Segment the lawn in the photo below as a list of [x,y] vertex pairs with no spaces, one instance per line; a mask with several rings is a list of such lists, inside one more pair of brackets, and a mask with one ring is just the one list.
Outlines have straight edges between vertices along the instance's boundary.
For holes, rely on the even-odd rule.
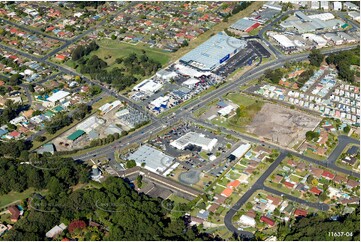
[[227,119],[222,117],[218,117],[212,120],[212,123],[215,125],[221,126],[229,129],[241,132],[247,132],[246,128],[249,123],[252,122],[253,118],[261,109],[264,103],[263,101],[255,99],[255,98],[238,93],[231,93],[227,95],[226,94],[225,98],[240,106],[242,111],[241,112],[241,116],[234,115]]
[[[128,56],[130,54],[135,53],[138,55],[142,55],[144,50],[148,57],[159,62],[164,66],[168,63],[171,55],[171,53],[160,49],[155,48],[151,48],[145,45],[140,43],[136,45],[134,45],[118,41],[119,40],[100,40],[96,42],[100,47],[99,49],[91,53],[91,55],[96,55],[100,58],[106,61],[109,65],[113,66],[117,66],[115,59]],[[111,58],[105,58],[109,56]]]
[[174,194],[171,194],[171,195],[168,199],[175,202],[177,204],[185,203],[186,204],[190,201],[186,199],[178,196]]
[[229,174],[230,179],[234,180],[238,178],[239,178],[240,175],[237,173],[231,171],[227,174]]
[[[256,103],[263,103],[258,100],[249,96],[244,95],[239,93],[231,93],[227,95],[226,94],[226,98],[233,102],[234,103],[238,105],[242,105],[248,107],[246,106],[250,106]],[[257,101],[259,102],[256,102]]]
[[34,189],[32,188],[30,188],[21,193],[17,192],[13,192],[13,191],[5,195],[0,196],[0,208],[1,208],[19,200],[23,200],[27,198],[33,193],[34,193]]
[[216,185],[216,187],[213,192],[215,193],[213,194],[221,194],[221,193],[225,188],[218,185]]

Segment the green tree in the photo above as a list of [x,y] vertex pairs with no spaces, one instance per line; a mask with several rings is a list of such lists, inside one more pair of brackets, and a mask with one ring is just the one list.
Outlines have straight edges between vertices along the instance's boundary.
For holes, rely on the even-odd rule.
[[310,62],[311,65],[318,67],[320,67],[322,62],[324,58],[324,56],[325,55],[321,54],[320,50],[316,49],[313,49],[310,54],[308,58]]

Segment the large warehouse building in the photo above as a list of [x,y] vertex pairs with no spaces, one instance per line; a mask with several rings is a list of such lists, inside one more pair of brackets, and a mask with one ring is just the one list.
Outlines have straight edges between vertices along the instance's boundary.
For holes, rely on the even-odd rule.
[[246,41],[240,40],[220,32],[212,37],[208,40],[182,57],[181,56],[180,63],[191,66],[201,71],[211,71],[217,69],[220,65],[228,60],[232,56],[237,53],[239,49],[242,49],[246,47],[247,43]]
[[147,145],[144,145],[140,147],[139,146],[138,150],[128,156],[128,160],[133,160],[136,162],[137,166],[142,166],[143,162],[145,164],[144,168],[153,172],[161,174],[166,171],[175,169],[179,164],[179,163],[172,165],[173,161],[174,161],[174,157],[169,156],[158,150],[152,147]]

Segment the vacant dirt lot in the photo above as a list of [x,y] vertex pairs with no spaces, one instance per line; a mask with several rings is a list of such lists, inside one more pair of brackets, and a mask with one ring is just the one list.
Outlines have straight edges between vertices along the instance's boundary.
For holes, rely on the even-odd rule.
[[300,141],[304,139],[306,131],[312,130],[318,125],[322,118],[317,118],[298,111],[293,110],[276,105],[267,103],[263,106],[261,110],[254,118],[251,123],[247,128],[248,131],[266,139],[270,140],[281,145],[285,147],[292,147]]

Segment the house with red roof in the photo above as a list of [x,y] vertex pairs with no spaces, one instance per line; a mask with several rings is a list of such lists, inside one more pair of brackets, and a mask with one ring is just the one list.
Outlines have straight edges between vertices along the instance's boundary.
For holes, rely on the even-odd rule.
[[275,221],[265,216],[262,216],[260,219],[260,221],[265,223],[272,227],[273,226],[275,225]]
[[330,172],[325,170],[322,174],[321,176],[326,179],[329,180],[333,180],[335,176],[334,174]]
[[322,190],[321,190],[316,187],[313,187],[308,191],[318,196],[319,195],[322,193]]
[[230,182],[227,184],[227,187],[233,189],[233,188],[237,188],[240,184],[240,181],[238,180],[234,180]]
[[15,130],[11,132],[7,135],[10,139],[16,139],[21,137],[21,133]]
[[55,58],[56,59],[62,61],[64,61],[66,58],[66,56],[59,54],[57,54]]
[[296,209],[294,213],[294,216],[297,217],[306,217],[307,215],[307,211],[302,209]]
[[9,213],[10,211],[11,217],[11,221],[13,222],[17,222],[20,216],[20,210],[16,207],[18,206],[13,205],[9,207],[8,208]]
[[232,195],[233,191],[231,188],[226,188],[222,191],[221,195],[225,197],[228,197]]
[[297,185],[296,184],[285,181],[283,182],[284,186],[285,186],[290,189],[295,189],[293,188]]
[[282,200],[281,199],[281,198],[270,195],[268,195],[267,198],[267,200],[273,204],[273,205],[278,206],[280,205]]

